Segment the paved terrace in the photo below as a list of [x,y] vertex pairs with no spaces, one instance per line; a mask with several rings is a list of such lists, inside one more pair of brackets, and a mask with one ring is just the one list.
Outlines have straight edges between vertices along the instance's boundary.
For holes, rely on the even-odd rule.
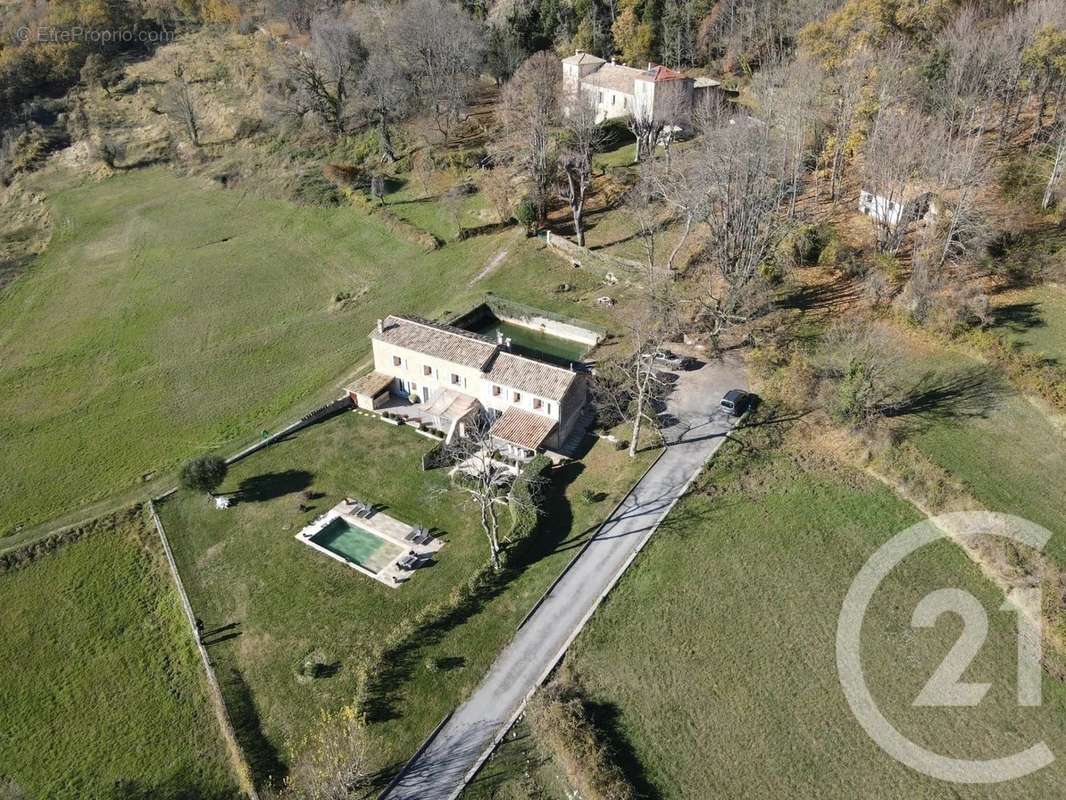
[[460,706],[429,744],[409,764],[397,784],[383,796],[391,800],[454,800],[521,712],[530,694],[548,675],[600,602],[681,496],[697,473],[723,442],[733,423],[716,408],[719,400],[727,389],[746,386],[746,378],[739,362],[731,360],[707,365],[697,371],[682,374],[668,404],[668,411],[677,421],[666,431],[670,443],[662,456],[596,533],[591,542],[505,648],[470,698]]

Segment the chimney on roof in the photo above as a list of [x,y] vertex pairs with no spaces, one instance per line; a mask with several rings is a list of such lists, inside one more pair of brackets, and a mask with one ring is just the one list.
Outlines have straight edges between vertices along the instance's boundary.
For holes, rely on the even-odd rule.
[[498,330],[496,332],[496,342],[498,346],[502,346],[504,343],[504,337],[502,331]]
[[384,328],[383,321],[382,319],[378,319],[376,324],[378,333],[383,333]]
[[650,71],[652,70],[654,66],[653,62],[648,62],[647,66],[647,70]]
[[504,341],[504,345],[509,352],[511,350],[512,342],[511,338],[507,337]]

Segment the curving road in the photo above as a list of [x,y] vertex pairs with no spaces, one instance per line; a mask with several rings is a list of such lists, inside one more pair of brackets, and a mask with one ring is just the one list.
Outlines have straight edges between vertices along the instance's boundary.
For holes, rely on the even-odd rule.
[[667,412],[675,421],[665,431],[669,444],[658,460],[612,514],[499,656],[471,697],[456,710],[424,750],[409,762],[397,783],[382,796],[390,800],[454,800],[523,710],[527,699],[551,671],[593,612],[732,428],[733,421],[717,409],[719,399],[728,389],[747,386],[744,371],[737,358],[705,364],[698,370],[682,373],[668,400]]

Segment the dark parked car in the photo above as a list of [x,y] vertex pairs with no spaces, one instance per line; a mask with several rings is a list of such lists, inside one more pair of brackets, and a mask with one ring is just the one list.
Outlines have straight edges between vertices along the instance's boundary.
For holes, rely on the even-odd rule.
[[737,417],[741,416],[754,406],[755,396],[745,391],[737,389],[734,389],[727,392],[720,402],[720,406],[731,415]]

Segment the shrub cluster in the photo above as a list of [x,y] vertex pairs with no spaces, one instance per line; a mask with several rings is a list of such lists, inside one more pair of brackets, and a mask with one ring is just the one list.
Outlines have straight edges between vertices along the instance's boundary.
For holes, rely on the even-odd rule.
[[582,691],[576,682],[566,680],[553,682],[535,695],[529,706],[528,717],[535,737],[559,762],[578,795],[586,800],[633,800],[637,795],[615,761],[615,755],[595,727]]

